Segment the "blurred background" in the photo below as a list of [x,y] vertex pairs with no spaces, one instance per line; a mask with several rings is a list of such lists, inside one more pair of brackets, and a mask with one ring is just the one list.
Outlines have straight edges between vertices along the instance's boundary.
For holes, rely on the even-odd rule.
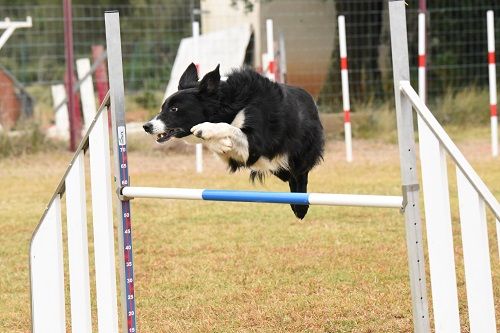
[[[315,97],[322,113],[341,113],[342,107],[337,21],[337,15],[345,15],[352,115],[368,121],[353,121],[354,135],[361,136],[377,130],[373,126],[373,114],[392,108],[393,93],[388,25],[387,0],[122,0],[73,0],[72,5],[74,48],[75,59],[86,57],[95,62],[100,57],[92,54],[92,47],[104,46],[104,10],[119,9],[121,18],[125,86],[130,103],[128,111],[138,111],[130,120],[144,120],[158,111],[182,39],[192,36],[192,21],[199,21],[202,35],[246,24],[250,25],[251,37],[246,48],[244,63],[262,71],[262,55],[266,50],[266,19],[273,19],[276,44],[282,37],[286,54],[286,83],[303,87]],[[429,104],[440,105],[433,109],[442,122],[487,123],[489,118],[486,22],[486,11],[492,9],[499,23],[500,2],[493,0],[433,0],[427,4],[428,52],[427,58]],[[65,60],[63,1],[46,0],[0,0],[0,19],[24,20],[31,15],[33,24],[31,28],[17,29],[0,50],[0,113],[10,113],[0,118],[4,131],[26,126],[24,119],[29,118],[44,129],[53,121],[53,104],[50,86],[64,82]],[[417,71],[417,15],[422,1],[412,0],[408,2],[408,25],[412,79],[416,87]],[[496,24],[496,35],[500,36],[500,24]],[[370,116],[362,117],[361,112],[370,112]],[[498,36],[496,44],[498,49],[500,41]]]
[[[225,164],[208,152],[202,157],[204,172],[196,172],[195,148],[175,139],[159,146],[140,126],[158,112],[168,86],[191,61],[199,63],[202,75],[220,62],[225,72],[232,64],[249,66],[265,75],[270,74],[267,54],[267,19],[273,19],[274,57],[278,64],[277,80],[306,88],[316,99],[327,138],[323,163],[309,175],[310,192],[400,195],[401,188],[391,65],[387,0],[0,0],[0,33],[3,37],[14,22],[21,24],[8,38],[0,37],[0,272],[0,332],[30,332],[28,244],[34,229],[79,140],[70,138],[69,131],[80,137],[92,118],[86,117],[83,106],[99,104],[107,90],[104,11],[118,10],[120,15],[126,106],[128,160],[132,184],[178,187],[288,191],[288,186],[271,176],[264,184],[249,184],[247,171],[228,176]],[[288,205],[246,205],[185,201],[137,200],[134,204],[134,220],[138,325],[143,332],[411,332],[412,322],[404,225],[399,210],[314,207],[304,222],[296,221]],[[495,10],[496,46],[500,50],[500,0],[406,0],[412,86],[416,89],[418,73],[418,13],[427,12],[428,106],[494,193],[500,199],[500,160],[491,157],[486,10]],[[342,97],[337,16],[345,15],[354,159],[351,164],[346,161]],[[463,249],[460,245],[459,207],[454,168],[448,168],[452,212],[462,332],[469,332]],[[500,322],[500,265],[491,264],[497,317]],[[96,294],[94,246],[89,251],[92,296]],[[200,22],[199,55],[194,56],[193,22]],[[70,304],[69,268],[65,265],[65,294]],[[97,307],[92,300],[93,332],[97,331]],[[93,80],[90,90],[79,84],[82,75]],[[75,91],[72,102],[65,100],[71,82]],[[495,244],[495,226],[489,225],[490,244]],[[67,240],[67,223],[62,223],[63,240]],[[498,256],[495,245],[489,249],[491,258]],[[72,16],[72,34],[68,31],[68,13]],[[95,224],[88,222],[89,242]],[[73,48],[68,47],[68,34],[73,36]],[[62,221],[66,220],[66,209],[62,209]]]

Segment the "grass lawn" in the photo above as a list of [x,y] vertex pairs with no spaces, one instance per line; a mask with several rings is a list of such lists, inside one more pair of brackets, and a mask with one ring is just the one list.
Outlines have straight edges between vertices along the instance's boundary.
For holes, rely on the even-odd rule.
[[[237,203],[222,203],[135,199],[132,206],[138,330],[143,332],[412,332],[412,320],[405,239],[404,220],[397,210],[364,208],[311,207],[305,221],[296,220],[288,205]],[[70,153],[60,151],[0,160],[0,271],[0,332],[28,332],[30,328],[30,313],[28,259],[29,240],[43,210],[69,161]],[[310,174],[310,192],[400,195],[399,157],[396,145],[354,140],[354,163],[345,163],[343,144],[336,142],[329,142],[324,163]],[[287,185],[271,178],[263,185],[250,185],[246,171],[228,176],[222,163],[206,152],[204,175],[194,173],[194,154],[165,153],[157,151],[137,150],[129,154],[131,184],[136,185],[155,186],[288,191]],[[495,195],[500,198],[500,164],[490,157],[487,128],[459,134],[465,138],[459,145]],[[456,193],[452,190],[451,199],[453,211],[457,268],[463,331],[468,331],[466,303]],[[489,214],[489,228],[497,319],[500,323],[500,270],[493,222]],[[454,168],[449,168],[451,188],[455,189]],[[89,217],[89,238],[92,239],[92,225]],[[93,303],[93,326],[97,325]],[[90,257],[93,268],[93,253]]]

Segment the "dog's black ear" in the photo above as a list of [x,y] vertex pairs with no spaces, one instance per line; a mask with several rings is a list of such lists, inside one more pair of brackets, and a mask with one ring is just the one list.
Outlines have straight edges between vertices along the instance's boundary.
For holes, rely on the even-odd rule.
[[219,85],[220,81],[220,74],[219,69],[220,65],[216,65],[218,66],[212,71],[206,74],[203,78],[200,83],[200,90],[201,92],[205,92],[210,94],[215,92],[217,89]]
[[195,64],[191,63],[182,75],[179,81],[178,90],[181,90],[195,87],[198,81],[198,72]]

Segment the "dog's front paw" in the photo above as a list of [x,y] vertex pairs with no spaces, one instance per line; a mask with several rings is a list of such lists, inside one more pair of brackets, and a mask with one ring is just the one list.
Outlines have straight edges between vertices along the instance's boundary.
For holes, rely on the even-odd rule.
[[207,122],[205,122],[192,127],[190,131],[194,134],[193,135],[204,140],[209,140],[213,134],[212,125],[214,124]]

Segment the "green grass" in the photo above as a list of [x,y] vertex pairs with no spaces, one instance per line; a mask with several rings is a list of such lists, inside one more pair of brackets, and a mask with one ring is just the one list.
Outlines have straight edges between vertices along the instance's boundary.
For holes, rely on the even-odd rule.
[[[138,328],[142,332],[406,332],[413,330],[408,278],[404,220],[397,210],[360,208],[313,207],[304,221],[297,221],[288,205],[221,203],[135,199],[132,204]],[[30,328],[30,313],[28,271],[28,247],[30,236],[70,158],[70,154],[63,150],[0,160],[1,199],[0,250],[0,331],[13,332],[28,332]],[[354,163],[344,163],[343,144],[330,142],[323,164],[311,173],[309,190],[314,192],[400,194],[398,154],[396,145],[377,142],[354,140]],[[205,154],[205,174],[195,175],[193,154],[186,155],[173,152],[144,151],[144,147],[129,154],[132,185],[207,188],[249,189],[287,191],[287,185],[270,178],[264,186],[249,184],[246,171],[228,176],[223,165],[209,154]],[[464,139],[459,141],[465,152],[496,196],[500,195],[500,169],[497,162],[489,157],[487,130],[461,131]],[[463,332],[467,331],[466,304],[459,229],[456,210],[453,214]],[[490,222],[490,244],[496,297],[500,291],[496,243],[493,224]],[[452,192],[452,206],[456,208],[456,195]],[[91,223],[89,223],[89,241],[92,237]],[[495,300],[498,310],[500,302],[497,296]],[[93,253],[90,257],[93,268]]]

